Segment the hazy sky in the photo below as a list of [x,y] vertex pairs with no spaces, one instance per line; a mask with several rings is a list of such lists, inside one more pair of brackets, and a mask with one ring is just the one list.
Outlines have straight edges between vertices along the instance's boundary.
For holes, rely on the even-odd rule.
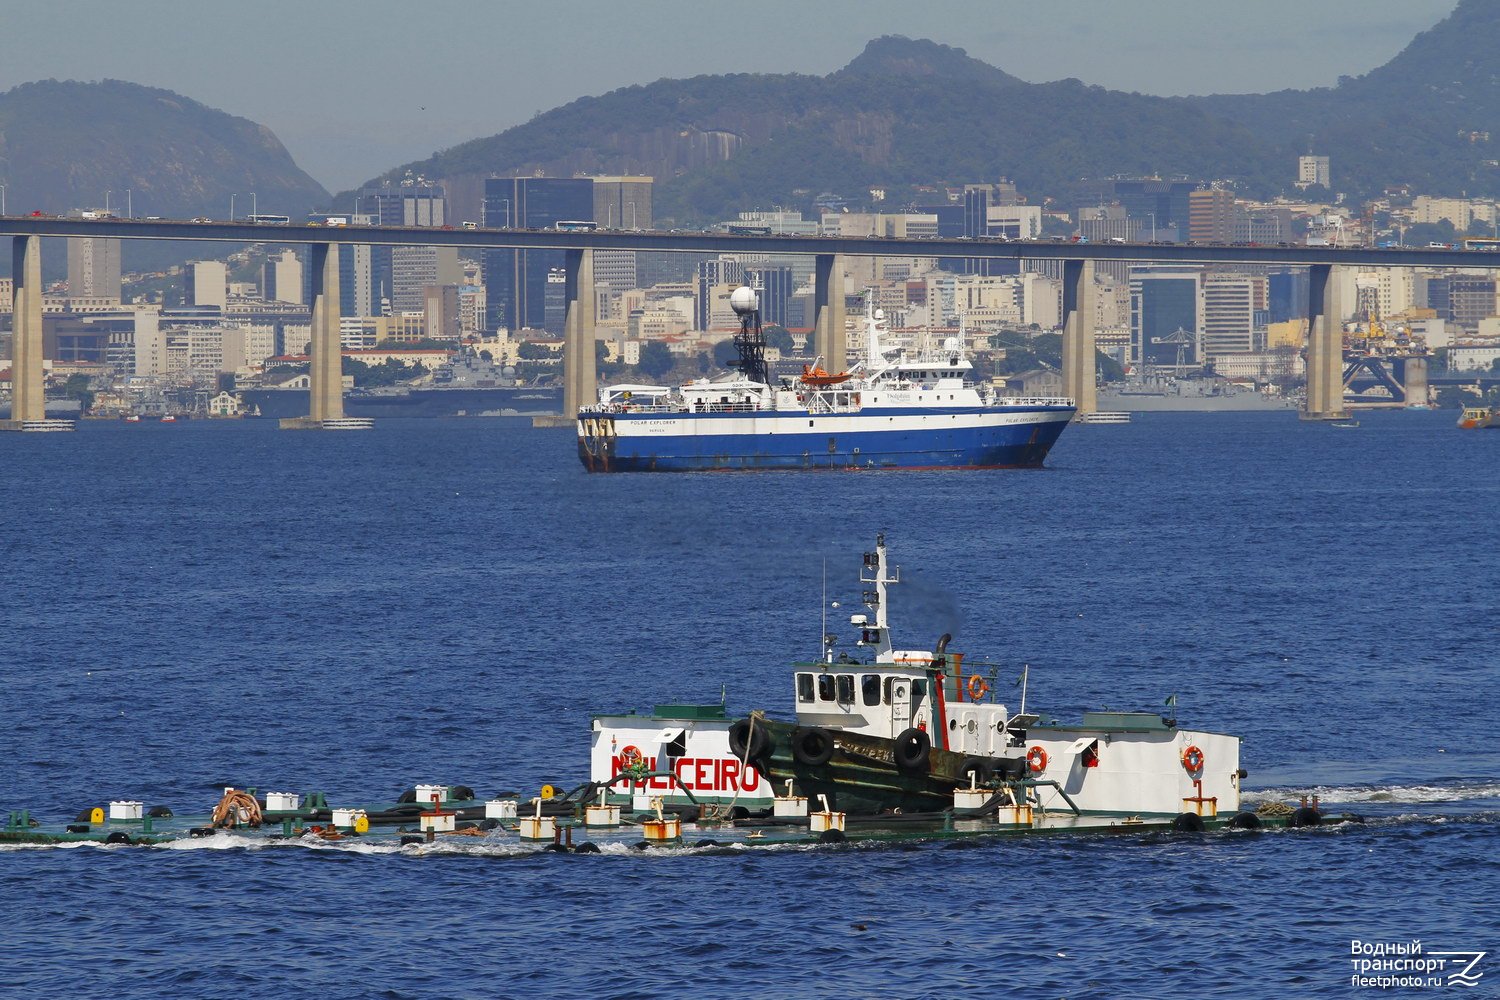
[[491,135],[570,100],[656,79],[731,72],[795,72],[824,75],[848,63],[874,36],[898,34],[950,44],[1030,82],[1076,77],[1090,84],[1160,95],[1251,92],[1333,85],[1340,75],[1359,75],[1385,62],[1450,11],[1457,0],[949,0],[524,0],[6,0],[0,15],[0,91],[36,79],[119,79],[168,89],[272,128],[302,167],[331,190],[345,189],[385,170],[473,138]]

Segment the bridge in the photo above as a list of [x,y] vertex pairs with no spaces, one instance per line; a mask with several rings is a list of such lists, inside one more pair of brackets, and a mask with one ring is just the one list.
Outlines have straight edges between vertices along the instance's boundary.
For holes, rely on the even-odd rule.
[[1096,411],[1093,292],[1093,262],[1290,265],[1309,268],[1307,399],[1303,419],[1323,420],[1347,417],[1344,401],[1341,319],[1344,315],[1332,269],[1339,266],[1464,267],[1486,260],[1475,252],[1448,248],[1398,248],[1230,245],[939,238],[850,237],[604,230],[437,229],[432,227],[283,225],[242,222],[27,217],[0,217],[0,235],[13,237],[12,420],[0,422],[0,430],[46,430],[43,407],[41,240],[47,238],[81,237],[255,243],[307,244],[310,248],[312,310],[310,414],[282,422],[285,427],[318,429],[348,426],[343,411],[339,319],[339,248],[344,245],[389,245],[562,250],[566,256],[564,376],[564,416],[595,397],[593,250],[611,250],[808,255],[814,258],[814,347],[832,371],[847,369],[841,258],[852,256],[894,256],[1063,262],[1063,391],[1077,401],[1080,414]]

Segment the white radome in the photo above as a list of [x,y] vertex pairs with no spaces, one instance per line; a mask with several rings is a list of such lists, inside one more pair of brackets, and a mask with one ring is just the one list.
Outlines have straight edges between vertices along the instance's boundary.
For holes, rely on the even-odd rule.
[[737,315],[744,315],[756,311],[758,307],[758,298],[754,289],[748,286],[741,286],[732,292],[730,298],[730,306]]

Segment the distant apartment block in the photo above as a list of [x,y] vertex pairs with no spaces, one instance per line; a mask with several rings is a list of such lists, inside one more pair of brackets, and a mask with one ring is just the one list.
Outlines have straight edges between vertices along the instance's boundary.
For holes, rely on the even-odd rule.
[[1315,185],[1331,189],[1330,168],[1330,158],[1326,156],[1305,155],[1298,158],[1298,179],[1295,186],[1302,189]]
[[444,188],[409,173],[397,184],[359,189],[357,194],[355,213],[373,217],[380,225],[441,227],[447,223]]
[[67,261],[68,293],[71,298],[87,298],[110,299],[118,304],[121,294],[120,240],[113,238],[76,237],[67,239]]
[[591,178],[593,185],[593,210],[589,218],[604,229],[649,230],[653,228],[652,202],[653,178],[648,176],[596,176]]
[[1222,189],[1210,188],[1190,192],[1188,198],[1188,230],[1187,237],[1189,241],[1211,243],[1228,243],[1234,240],[1235,203],[1232,192]]

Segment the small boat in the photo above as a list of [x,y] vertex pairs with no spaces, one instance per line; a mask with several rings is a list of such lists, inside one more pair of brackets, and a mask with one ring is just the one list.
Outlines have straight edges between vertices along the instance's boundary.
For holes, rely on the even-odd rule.
[[800,381],[809,386],[820,388],[824,388],[839,384],[848,380],[854,376],[848,371],[832,375],[816,363],[810,366],[804,364]]
[[160,419],[161,422],[174,422],[179,418],[172,414],[163,414]]
[[1494,412],[1490,408],[1484,407],[1466,407],[1457,422],[1457,426],[1462,429],[1477,429],[1500,428],[1500,421],[1496,421]]
[[140,414],[127,414],[122,417],[123,422],[131,422],[136,423],[141,422],[142,418]]
[[1361,423],[1357,420],[1343,420],[1341,421],[1332,421],[1329,425],[1335,428],[1358,428]]

